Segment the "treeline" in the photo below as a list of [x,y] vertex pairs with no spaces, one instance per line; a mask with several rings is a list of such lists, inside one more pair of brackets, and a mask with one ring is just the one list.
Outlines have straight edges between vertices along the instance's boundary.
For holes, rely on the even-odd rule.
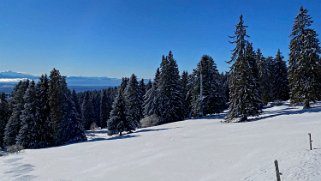
[[134,74],[129,78],[123,78],[120,87],[98,91],[90,91],[78,93],[69,90],[64,77],[60,75],[59,70],[53,69],[49,77],[43,75],[37,83],[30,81],[19,82],[9,99],[2,93],[0,99],[0,146],[20,145],[26,148],[39,148],[86,140],[84,130],[100,127],[107,128],[109,134],[120,134],[133,131],[137,128],[150,126],[173,122],[193,117],[200,117],[210,114],[220,113],[228,108],[227,114],[225,118],[227,122],[236,122],[245,121],[251,116],[259,116],[264,105],[274,101],[284,101],[290,99],[292,103],[303,103],[305,108],[310,108],[310,103],[321,99],[321,64],[319,56],[321,52],[316,32],[311,28],[312,20],[305,9],[301,7],[299,13],[296,17],[291,34],[289,64],[287,65],[279,49],[274,57],[269,56],[264,57],[260,49],[254,50],[253,45],[249,40],[242,16],[236,26],[235,35],[230,38],[235,46],[230,62],[230,71],[225,73],[219,73],[213,58],[208,55],[203,55],[196,67],[190,74],[185,71],[180,74],[176,61],[171,50],[167,56],[162,56],[160,65],[156,72],[153,80],[145,83],[143,79],[138,80]]
[[81,119],[76,108],[75,92],[71,92],[67,87],[65,77],[61,76],[58,70],[54,69],[51,72],[49,77],[46,75],[42,75],[37,83],[28,80],[19,82],[15,88],[10,99],[7,99],[3,93],[1,97],[0,106],[1,117],[0,140],[1,146],[6,146],[19,145],[25,148],[40,148],[87,140],[86,137],[83,126],[81,123]]
[[272,57],[264,58],[259,50],[254,53],[252,43],[249,42],[242,15],[239,22],[236,26],[235,36],[231,37],[235,46],[230,63],[231,67],[229,79],[230,98],[229,109],[226,118],[228,122],[235,121],[246,121],[249,116],[257,116],[261,113],[262,105],[270,101],[290,99],[293,104],[298,103],[303,103],[304,108],[310,108],[310,103],[321,99],[321,65],[320,54],[321,52],[316,32],[311,27],[313,21],[305,8],[301,7],[299,13],[295,18],[291,34],[289,63],[288,70],[279,49],[274,60]]

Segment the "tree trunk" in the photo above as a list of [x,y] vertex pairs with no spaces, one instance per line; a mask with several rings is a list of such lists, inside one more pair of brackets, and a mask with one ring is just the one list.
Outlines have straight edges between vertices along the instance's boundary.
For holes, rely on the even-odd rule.
[[304,106],[303,109],[309,109],[310,108],[310,104],[309,100],[305,100],[304,102]]

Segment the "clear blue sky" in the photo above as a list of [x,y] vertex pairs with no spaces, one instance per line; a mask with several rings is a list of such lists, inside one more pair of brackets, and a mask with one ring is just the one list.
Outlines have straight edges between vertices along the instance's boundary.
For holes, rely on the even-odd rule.
[[217,64],[220,71],[226,71],[230,67],[225,62],[229,60],[233,45],[229,44],[229,35],[233,35],[240,14],[244,15],[245,22],[248,27],[248,31],[255,48],[261,48],[265,56],[274,55],[279,47],[286,58],[288,53],[289,36],[294,19],[301,5],[307,8],[314,21],[313,26],[317,32],[321,34],[321,2],[316,0],[196,0],[68,0],[0,0],[0,70],[10,70],[36,74],[47,73],[55,66],[65,75],[102,76],[117,77],[128,76],[132,73],[145,78],[152,78],[156,69],[159,65],[162,54],[167,54],[169,50],[172,50],[179,66],[180,71],[185,70],[191,72],[203,54],[208,54],[212,56]]

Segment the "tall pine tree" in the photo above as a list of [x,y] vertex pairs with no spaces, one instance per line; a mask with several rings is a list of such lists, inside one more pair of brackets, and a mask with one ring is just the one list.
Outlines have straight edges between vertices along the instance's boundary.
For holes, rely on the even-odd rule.
[[113,134],[117,134],[122,135],[123,132],[131,129],[130,125],[127,119],[126,110],[126,105],[125,100],[122,89],[120,89],[119,88],[118,93],[113,103],[112,110],[110,114],[110,117],[107,123],[108,133],[108,134],[112,135]]
[[321,65],[319,56],[321,52],[316,32],[310,27],[313,23],[312,19],[308,14],[307,9],[301,7],[298,15],[296,16],[292,30],[291,37],[290,46],[289,69],[290,100],[294,103],[304,102],[304,108],[310,108],[310,101],[315,101],[320,98],[321,80],[320,71],[321,73]]
[[180,77],[178,67],[176,61],[173,56],[172,52],[170,51],[167,57],[162,61],[160,69],[160,76],[159,81],[157,87],[158,91],[159,103],[158,110],[157,114],[160,119],[160,123],[166,123],[183,120],[184,116],[182,89],[180,82]]
[[126,87],[124,94],[126,109],[126,120],[129,122],[131,130],[127,130],[125,131],[130,131],[134,130],[138,127],[139,127],[140,120],[142,117],[142,106],[141,91],[135,75],[133,74],[130,78]]
[[287,69],[286,62],[282,59],[284,58],[282,55],[280,50],[278,50],[276,55],[275,58],[274,69],[273,73],[275,78],[273,84],[273,94],[274,100],[284,101],[289,99],[289,90],[287,74]]
[[17,144],[16,143],[16,137],[18,136],[20,128],[21,128],[21,121],[20,117],[24,108],[24,95],[29,85],[29,81],[22,81],[17,84],[14,91],[11,103],[12,109],[12,113],[5,128],[4,138],[4,142],[5,146],[9,146]]
[[24,147],[25,148],[35,148],[39,147],[37,140],[38,133],[37,135],[38,130],[36,125],[38,124],[37,111],[37,110],[36,89],[34,81],[31,81],[27,90],[24,96],[24,108],[20,117],[21,121],[21,127],[19,131],[19,133],[16,139],[18,145],[20,145]]
[[243,18],[244,17],[240,16],[240,20],[236,27],[235,36],[233,36],[234,40],[232,43],[236,46],[233,51],[232,57],[230,63],[234,63],[231,68],[229,80],[230,98],[230,103],[228,113],[226,117],[227,121],[232,121],[236,119],[236,121],[246,121],[248,118],[248,116],[257,116],[260,112],[260,106],[261,102],[260,100],[258,88],[255,82],[255,76],[252,68],[250,64],[249,58],[248,51],[246,51],[250,45],[247,39],[248,35],[246,33],[246,27],[244,24]]
[[49,80],[47,76],[48,75],[42,75],[36,87],[36,97],[37,101],[36,112],[37,123],[36,125],[37,133],[36,140],[38,147],[45,147],[49,146],[53,144],[53,136],[50,131],[51,130],[50,125],[50,116],[49,95]]

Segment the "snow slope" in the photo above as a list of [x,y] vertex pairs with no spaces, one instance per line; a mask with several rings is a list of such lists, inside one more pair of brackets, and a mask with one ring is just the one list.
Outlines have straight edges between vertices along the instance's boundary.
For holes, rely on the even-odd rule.
[[[265,109],[263,115],[255,121],[243,123],[221,123],[223,115],[214,116],[210,119],[189,120],[155,127],[142,129],[132,134],[119,137],[107,137],[104,130],[88,133],[90,141],[81,143],[46,149],[26,150],[21,153],[0,157],[0,180],[109,180],[126,181],[130,180],[139,181],[145,180],[150,181],[240,181],[264,181],[275,180],[274,160],[278,159],[280,168],[282,181],[321,181],[321,103],[308,111],[302,111],[300,107],[279,106]],[[312,133],[314,149],[309,152],[308,137],[308,132]]]

